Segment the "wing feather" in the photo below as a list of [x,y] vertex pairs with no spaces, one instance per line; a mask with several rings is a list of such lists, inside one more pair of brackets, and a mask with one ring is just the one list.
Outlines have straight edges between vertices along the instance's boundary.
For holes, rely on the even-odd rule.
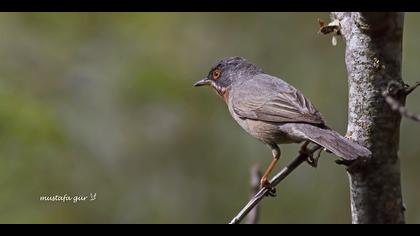
[[295,88],[278,78],[264,74],[260,74],[251,79],[239,84],[232,92],[232,100],[233,110],[242,118],[261,120],[271,122],[297,122],[317,124],[325,124],[321,115],[309,100],[304,97],[302,93]]

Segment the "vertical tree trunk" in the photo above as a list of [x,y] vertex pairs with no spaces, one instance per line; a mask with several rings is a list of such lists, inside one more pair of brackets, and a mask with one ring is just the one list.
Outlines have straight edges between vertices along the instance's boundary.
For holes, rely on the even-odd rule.
[[[404,209],[401,191],[400,170],[398,155],[399,143],[399,134],[401,115],[397,112],[392,111],[385,101],[381,94],[391,80],[402,83],[401,73],[402,41],[404,13],[387,13],[333,12],[331,17],[340,21],[340,30],[346,43],[345,60],[348,73],[349,96],[348,134],[354,140],[364,145],[372,151],[372,159],[362,166],[351,168],[349,172],[351,191],[351,207],[353,223],[404,223]],[[401,97],[400,102],[404,104],[406,97]]]

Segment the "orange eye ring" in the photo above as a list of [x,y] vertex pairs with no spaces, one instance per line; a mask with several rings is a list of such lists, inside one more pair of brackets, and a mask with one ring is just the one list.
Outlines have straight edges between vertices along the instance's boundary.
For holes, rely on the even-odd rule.
[[221,75],[221,71],[218,69],[217,69],[213,71],[212,75],[214,80],[215,80],[219,79]]

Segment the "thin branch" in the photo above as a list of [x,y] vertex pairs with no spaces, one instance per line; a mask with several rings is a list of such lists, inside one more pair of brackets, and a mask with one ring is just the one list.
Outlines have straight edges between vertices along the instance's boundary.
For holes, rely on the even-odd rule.
[[413,86],[411,86],[405,89],[405,94],[408,95],[418,87],[420,86],[420,81],[416,82]]
[[397,84],[393,83],[390,83],[385,91],[383,91],[382,95],[384,96],[385,100],[390,106],[392,110],[397,111],[403,116],[414,121],[419,122],[420,122],[420,116],[419,114],[415,114],[411,112],[403,105],[392,96],[390,95],[393,94],[398,94],[401,92],[403,92],[405,96],[409,94],[415,90],[416,88],[420,86],[420,82],[418,82],[414,85],[409,87],[399,88]]
[[416,114],[413,113],[409,111],[400,103],[396,100],[390,96],[388,95],[389,96],[385,96],[385,98],[386,102],[390,105],[392,110],[397,111],[403,116],[414,121],[420,122],[420,115]]
[[[307,150],[309,151],[305,152],[307,153],[302,153],[298,156],[290,163],[280,171],[277,175],[272,178],[270,182],[271,188],[275,188],[280,182],[284,179],[295,169],[301,164],[306,161],[308,157],[318,150],[322,148],[321,146],[317,145]],[[258,191],[255,195],[237,215],[231,220],[230,224],[238,224],[248,215],[251,210],[257,206],[260,202],[269,192],[270,188],[263,188]]]
[[[256,194],[257,194],[260,189],[260,185],[261,173],[259,169],[259,164],[258,166],[257,164],[252,167],[250,172],[251,176],[250,180],[251,188],[251,198]],[[257,224],[259,216],[259,212],[260,212],[259,206],[254,207],[249,213],[247,217],[247,224]]]

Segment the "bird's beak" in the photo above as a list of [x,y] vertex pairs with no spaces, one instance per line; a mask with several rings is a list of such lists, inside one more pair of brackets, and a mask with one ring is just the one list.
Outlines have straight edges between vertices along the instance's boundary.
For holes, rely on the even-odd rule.
[[210,84],[210,80],[207,78],[205,78],[195,83],[193,86],[196,87],[208,85]]

